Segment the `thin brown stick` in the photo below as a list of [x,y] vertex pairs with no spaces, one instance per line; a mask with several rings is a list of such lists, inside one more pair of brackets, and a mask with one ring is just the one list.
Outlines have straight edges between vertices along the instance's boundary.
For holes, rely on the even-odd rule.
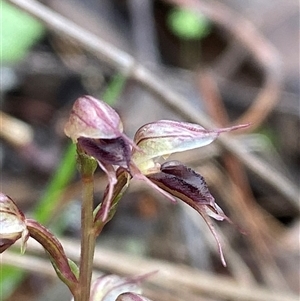
[[[203,113],[194,109],[185,98],[169,88],[165,85],[164,81],[158,78],[141,65],[137,64],[132,56],[120,50],[54,12],[43,5],[33,0],[6,0],[27,12],[44,23],[50,29],[60,35],[65,36],[75,41],[85,49],[92,53],[100,59],[121,72],[135,80],[147,89],[159,99],[163,101],[166,105],[185,119],[192,122],[200,124],[209,129],[216,128],[215,124]],[[288,179],[271,166],[267,164],[256,156],[248,152],[244,145],[233,139],[228,135],[221,135],[218,139],[219,143],[227,150],[233,154],[254,173],[284,196],[295,208],[299,213],[300,209],[300,204],[298,200],[300,194],[297,187]]]

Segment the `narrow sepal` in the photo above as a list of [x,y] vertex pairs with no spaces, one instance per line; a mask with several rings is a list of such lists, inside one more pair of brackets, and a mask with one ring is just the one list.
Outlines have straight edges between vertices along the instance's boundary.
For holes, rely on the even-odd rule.
[[[98,235],[102,228],[104,224],[111,220],[115,213],[117,208],[118,203],[124,193],[128,187],[130,182],[131,176],[125,168],[119,167],[116,173],[114,183],[111,188],[109,183],[104,193],[103,202],[99,205],[97,207],[94,211],[94,226],[96,234]],[[113,173],[111,176],[115,175]]]

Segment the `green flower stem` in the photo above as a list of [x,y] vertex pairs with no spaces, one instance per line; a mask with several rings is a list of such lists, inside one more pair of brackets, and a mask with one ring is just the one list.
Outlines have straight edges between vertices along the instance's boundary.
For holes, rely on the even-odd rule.
[[93,260],[95,245],[96,238],[93,229],[93,177],[92,177],[82,179],[83,185],[83,199],[81,215],[81,251],[80,266],[79,283],[81,290],[81,301],[89,301],[92,272],[93,266]]
[[91,282],[93,266],[93,260],[95,247],[96,237],[93,227],[94,222],[93,213],[94,178],[93,178],[94,172],[97,166],[96,162],[93,158],[89,157],[82,153],[78,149],[78,164],[82,179],[83,191],[83,197],[81,213],[81,254],[80,259],[79,282],[80,297],[74,295],[75,301],[89,301],[90,295]]

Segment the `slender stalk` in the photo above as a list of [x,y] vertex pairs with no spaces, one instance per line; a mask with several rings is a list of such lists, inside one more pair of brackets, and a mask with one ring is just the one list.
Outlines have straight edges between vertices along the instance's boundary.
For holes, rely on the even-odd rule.
[[95,248],[96,236],[93,227],[94,222],[93,217],[93,207],[94,201],[93,197],[94,193],[94,182],[93,175],[96,168],[97,164],[95,160],[83,154],[78,149],[78,164],[79,170],[81,174],[82,180],[82,188],[83,196],[81,212],[81,252],[80,259],[79,282],[79,296],[76,296],[75,301],[89,301],[90,295],[91,282],[93,266],[93,260]]
[[82,179],[83,187],[83,200],[81,214],[81,250],[80,267],[79,282],[81,293],[81,297],[80,301],[89,301],[92,272],[93,266],[93,260],[95,247],[95,243],[96,239],[93,229],[93,189],[94,191],[93,175],[87,176]]

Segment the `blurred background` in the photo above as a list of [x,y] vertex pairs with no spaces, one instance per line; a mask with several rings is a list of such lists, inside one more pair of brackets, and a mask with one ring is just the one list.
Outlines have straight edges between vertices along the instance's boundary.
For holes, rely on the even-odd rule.
[[[0,2],[1,21],[0,148],[1,191],[11,197],[26,214],[39,220],[60,237],[70,255],[79,251],[81,183],[76,170],[74,148],[62,131],[73,103],[80,95],[89,94],[105,100],[118,111],[124,123],[125,132],[132,138],[139,127],[148,122],[161,119],[190,121],[183,108],[192,107],[196,115],[209,117],[212,125],[225,126],[247,122],[251,122],[251,127],[229,139],[238,141],[246,152],[237,156],[223,142],[172,157],[192,167],[204,176],[215,199],[237,226],[221,223],[216,224],[222,240],[228,268],[222,266],[213,238],[199,215],[180,203],[175,206],[139,183],[133,182],[119,206],[116,216],[98,239],[99,251],[94,267],[101,272],[128,275],[138,272],[137,258],[152,270],[159,270],[159,263],[169,265],[177,272],[173,275],[154,276],[143,284],[146,295],[156,300],[276,300],[296,300],[299,290],[299,167],[300,163],[299,132],[299,2],[290,0],[241,1],[237,0],[159,0],[109,0],[45,0],[37,3],[92,33],[107,47],[109,54],[97,53],[79,36],[73,37],[68,23],[59,25],[66,31],[54,30],[52,26],[31,16],[18,7],[18,0]],[[1,264],[1,288],[3,301],[23,300],[69,300],[68,290],[56,279],[46,255],[30,241],[28,250],[19,262],[19,248],[3,254]],[[95,183],[95,203],[100,202],[107,179],[101,171],[97,169]],[[179,95],[180,102],[172,106],[166,101],[169,92]],[[134,72],[134,66],[143,65],[149,77]],[[154,78],[164,87],[162,92],[157,92],[150,78]],[[130,54],[118,59],[113,57],[115,47],[120,50],[116,55]],[[261,162],[259,172],[255,168],[256,158]],[[132,57],[136,61],[127,68],[126,64]],[[30,7],[36,7],[36,1],[28,1]],[[237,228],[244,229],[248,234],[243,236]],[[250,287],[260,287],[256,294]],[[127,266],[131,259],[133,270]]]

